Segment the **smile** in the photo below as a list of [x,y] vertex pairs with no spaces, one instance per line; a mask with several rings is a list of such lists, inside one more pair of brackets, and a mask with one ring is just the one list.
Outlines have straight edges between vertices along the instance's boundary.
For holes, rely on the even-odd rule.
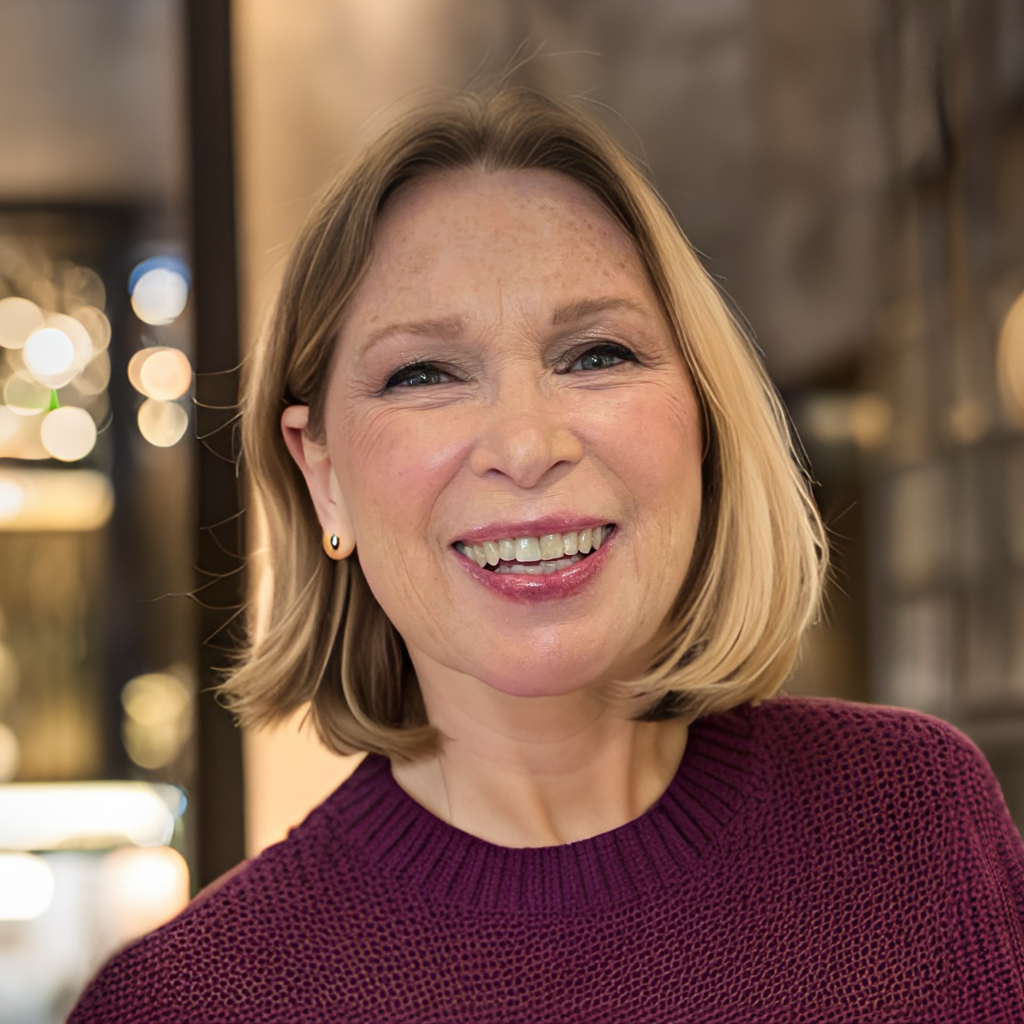
[[459,553],[474,561],[480,568],[503,574],[549,575],[577,564],[593,552],[598,550],[614,529],[614,523],[576,531],[509,538],[478,543],[456,542],[453,546]]

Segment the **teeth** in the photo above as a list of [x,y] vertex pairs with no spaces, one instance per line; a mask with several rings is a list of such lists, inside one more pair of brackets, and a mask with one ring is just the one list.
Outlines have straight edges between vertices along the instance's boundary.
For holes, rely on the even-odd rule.
[[512,564],[507,565],[503,564],[498,566],[496,572],[501,573],[529,574],[533,575],[550,574],[575,564],[582,560],[582,556],[576,555],[572,557],[549,561],[534,565]]
[[487,563],[492,566],[497,566],[501,558],[498,544],[490,541],[485,541],[482,546],[485,554]]
[[[505,572],[515,571],[536,574],[548,573],[569,564],[574,564],[580,557],[600,548],[612,530],[612,526],[599,526],[581,531],[562,534],[553,533],[534,537],[505,538],[498,541],[486,541],[480,544],[467,544],[459,541],[454,545],[457,550],[473,560],[482,568],[487,565]],[[501,563],[515,563],[508,566]],[[529,563],[542,563],[537,566]]]
[[535,562],[541,560],[541,552],[539,539],[535,537],[522,537],[515,540],[515,553],[516,561],[521,562]]
[[565,553],[563,549],[563,538],[561,534],[549,534],[540,536],[539,541],[540,560],[547,560],[557,559],[563,556]]

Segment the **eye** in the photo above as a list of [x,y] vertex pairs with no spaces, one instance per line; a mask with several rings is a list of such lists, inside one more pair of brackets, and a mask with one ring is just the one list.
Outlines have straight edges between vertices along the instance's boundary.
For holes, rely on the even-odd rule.
[[401,387],[414,387],[427,386],[446,383],[455,380],[452,376],[429,362],[416,362],[407,365],[396,371],[388,380],[385,386],[385,390]]
[[602,343],[590,347],[581,354],[567,367],[568,371],[576,369],[587,371],[607,369],[626,361],[637,362],[637,357],[628,349],[621,345],[613,343]]

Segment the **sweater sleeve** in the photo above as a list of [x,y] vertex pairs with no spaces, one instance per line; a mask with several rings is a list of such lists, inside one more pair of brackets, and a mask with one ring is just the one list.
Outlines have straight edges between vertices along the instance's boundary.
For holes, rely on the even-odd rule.
[[1021,1015],[1005,1019],[1024,1019],[1024,844],[1008,810],[996,778],[980,750],[967,737],[947,726],[949,756],[947,767],[952,814],[951,917],[950,963],[966,1019],[1004,1019],[984,1016],[996,1008],[1010,1007]]
[[172,982],[158,942],[146,938],[115,956],[100,972],[82,994],[68,1019],[66,1024],[181,1024],[181,1015],[169,1002],[167,994]]

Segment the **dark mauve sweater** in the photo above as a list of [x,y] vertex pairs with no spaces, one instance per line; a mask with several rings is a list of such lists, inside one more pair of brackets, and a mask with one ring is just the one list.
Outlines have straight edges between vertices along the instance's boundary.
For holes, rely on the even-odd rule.
[[387,760],[373,755],[283,842],[267,850],[208,897],[113,959],[83,996],[70,1022],[411,1022],[859,1022],[1024,1022],[1024,850],[989,767],[975,746],[952,727],[920,713],[820,699],[783,697],[695,722],[678,773],[661,799],[639,819],[588,840],[539,850],[501,848],[454,829],[416,804],[393,781]]

